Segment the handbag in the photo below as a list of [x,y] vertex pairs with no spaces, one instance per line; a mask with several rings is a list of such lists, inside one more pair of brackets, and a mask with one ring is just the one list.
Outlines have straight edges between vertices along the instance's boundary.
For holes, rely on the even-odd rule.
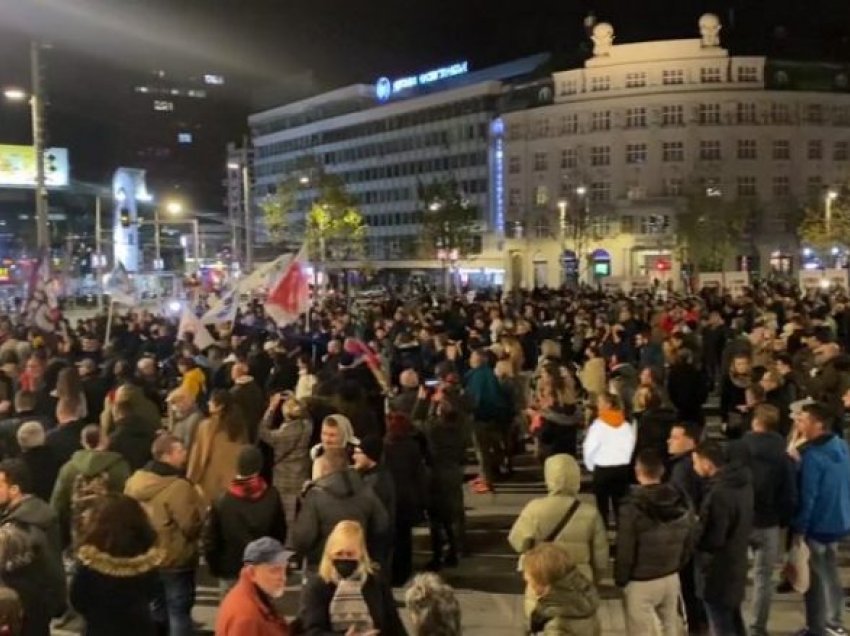
[[786,562],[783,571],[785,577],[795,591],[799,593],[806,593],[810,585],[810,569],[809,564],[810,550],[803,539],[797,536],[794,540],[786,558]]
[[[551,542],[555,540],[567,526],[577,511],[580,505],[580,501],[576,498],[563,517],[553,529],[545,538],[543,542]],[[534,539],[528,539],[523,546],[523,553],[533,548],[535,544]],[[517,567],[517,571],[522,571],[524,553],[519,556]]]

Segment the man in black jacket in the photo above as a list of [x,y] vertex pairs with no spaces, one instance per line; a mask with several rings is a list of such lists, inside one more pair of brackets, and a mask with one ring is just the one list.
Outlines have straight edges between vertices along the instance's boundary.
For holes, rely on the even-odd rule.
[[[383,440],[375,435],[366,435],[355,449],[353,456],[353,463],[355,468],[360,474],[365,484],[371,488],[383,505],[389,516],[389,528],[395,528],[396,508],[396,487],[392,476],[383,463]],[[379,563],[385,572],[390,572],[390,558],[393,548],[392,541],[389,540],[380,546],[382,552],[369,555]],[[393,534],[387,534],[391,538]]]
[[751,636],[766,636],[766,628],[772,593],[772,573],[780,552],[780,529],[789,525],[796,503],[795,465],[786,452],[786,444],[784,438],[776,432],[780,417],[778,409],[771,404],[760,404],[754,408],[751,431],[730,447],[730,459],[750,468],[753,483],[754,503],[753,529],[750,539],[750,547],[754,550],[753,601],[753,624],[750,629]]
[[653,632],[656,621],[660,621],[664,633],[674,634],[681,632],[681,621],[677,611],[680,592],[679,571],[690,558],[696,524],[696,518],[685,495],[672,485],[661,481],[664,473],[663,461],[656,451],[648,449],[639,453],[636,459],[635,473],[639,486],[633,488],[620,510],[614,578],[617,585],[624,588],[627,628],[628,634],[647,634]]
[[752,529],[754,502],[749,469],[736,462],[728,464],[724,451],[717,442],[709,440],[699,444],[693,453],[694,469],[708,484],[700,509],[700,526],[696,549],[697,576],[702,584],[700,588],[712,633],[727,636],[746,636],[741,609],[745,591],[747,574],[747,552]]
[[286,537],[286,522],[279,493],[274,487],[267,485],[260,475],[264,458],[258,448],[246,445],[240,453],[237,462],[237,474],[229,488],[211,507],[204,532],[203,544],[205,557],[212,574],[219,578],[222,598],[237,583],[243,564],[243,551],[252,541],[264,537],[270,537],[284,543]]

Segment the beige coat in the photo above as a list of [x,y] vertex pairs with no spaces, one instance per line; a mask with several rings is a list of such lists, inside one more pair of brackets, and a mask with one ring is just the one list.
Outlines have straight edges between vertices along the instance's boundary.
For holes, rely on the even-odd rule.
[[189,458],[187,468],[187,478],[199,487],[207,504],[210,504],[226,491],[236,474],[236,466],[239,453],[247,442],[243,439],[234,442],[230,440],[226,432],[216,430],[217,420],[213,417],[205,420],[199,424]]
[[[510,532],[508,539],[513,549],[519,553],[545,541],[563,518],[578,495],[580,483],[580,468],[575,459],[569,454],[557,454],[548,458],[544,465],[544,475],[549,495],[530,501],[519,515]],[[589,580],[598,584],[607,571],[609,560],[609,548],[605,526],[595,504],[582,502],[570,521],[553,541],[567,550],[578,571]],[[532,596],[526,595],[526,610],[529,614],[537,601]]]
[[581,370],[578,375],[583,387],[593,398],[607,391],[607,378],[604,358],[599,357],[589,359]]

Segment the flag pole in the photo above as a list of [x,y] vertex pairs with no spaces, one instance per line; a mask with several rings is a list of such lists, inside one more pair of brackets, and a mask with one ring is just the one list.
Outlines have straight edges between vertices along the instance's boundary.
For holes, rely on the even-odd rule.
[[110,340],[111,331],[113,319],[114,300],[110,297],[105,337],[104,347],[108,345]]

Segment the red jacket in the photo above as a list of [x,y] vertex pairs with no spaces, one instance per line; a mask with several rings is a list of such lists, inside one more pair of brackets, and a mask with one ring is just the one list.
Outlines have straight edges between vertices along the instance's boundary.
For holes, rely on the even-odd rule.
[[260,598],[256,588],[248,576],[247,570],[243,568],[238,583],[227,595],[221,604],[216,622],[215,636],[290,636],[291,632],[284,617],[276,615]]

